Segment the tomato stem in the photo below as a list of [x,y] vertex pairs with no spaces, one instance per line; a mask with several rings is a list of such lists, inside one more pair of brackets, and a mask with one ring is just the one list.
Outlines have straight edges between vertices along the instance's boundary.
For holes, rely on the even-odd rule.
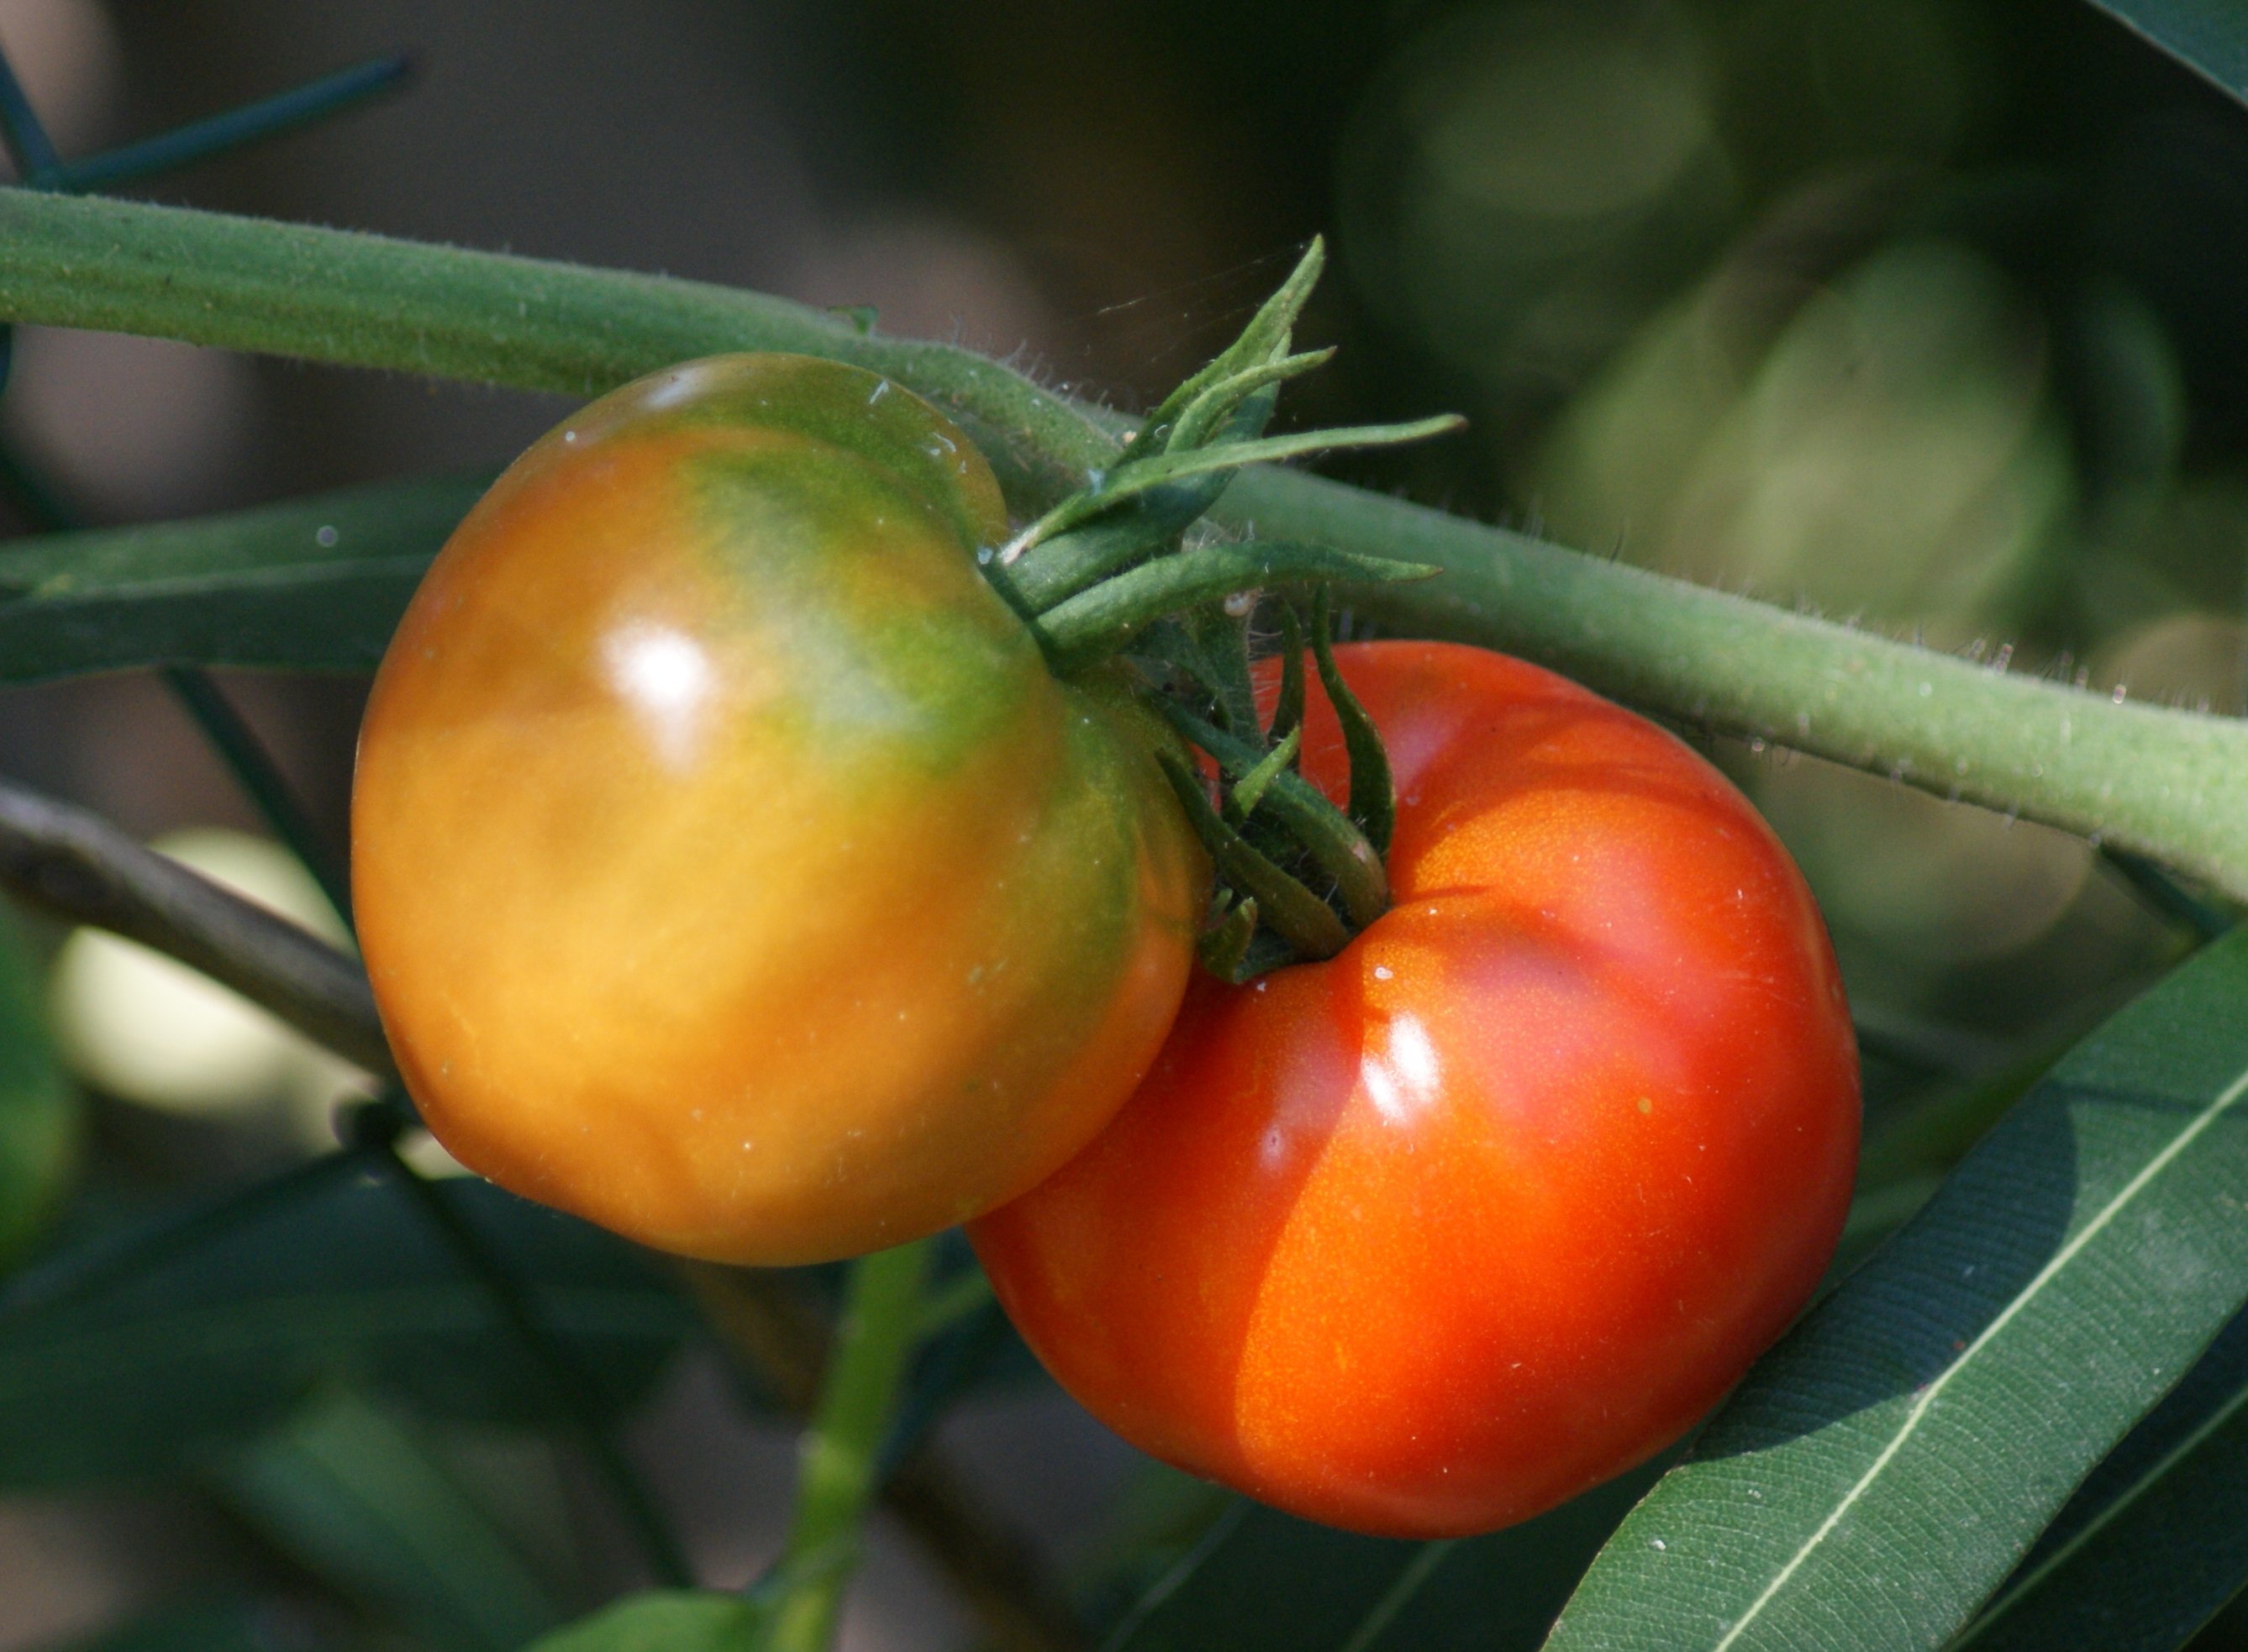
[[835,1341],[817,1405],[802,1444],[796,1511],[781,1559],[759,1594],[771,1601],[766,1652],[825,1652],[833,1642],[845,1587],[860,1559],[864,1515],[879,1486],[881,1457],[912,1354],[925,1323],[922,1296],[929,1269],[931,1245],[926,1239],[866,1256],[853,1263]]
[[1435,569],[1306,544],[1254,541],[1209,545],[1151,559],[1067,600],[1031,623],[1056,671],[1067,675],[1115,655],[1155,621],[1184,608],[1225,599],[1241,592],[1278,584],[1310,583],[1339,578],[1369,581],[1428,577]]
[[[1290,352],[1290,332],[1324,264],[1324,247],[1318,241],[1228,349],[1175,389],[1129,438],[1120,463],[1090,472],[1086,483],[1047,509],[985,565],[986,576],[1031,629],[1058,675],[1075,674],[1135,646],[1150,697],[1178,733],[1217,759],[1232,787],[1217,807],[1185,762],[1166,754],[1163,768],[1223,880],[1203,961],[1228,980],[1294,958],[1331,956],[1388,907],[1388,883],[1381,857],[1391,828],[1391,780],[1379,737],[1333,667],[1325,590],[1331,578],[1367,585],[1425,577],[1430,570],[1388,558],[1350,558],[1321,543],[1248,539],[1186,544],[1185,531],[1243,468],[1337,448],[1411,442],[1457,428],[1456,418],[1265,436],[1278,387],[1331,359],[1333,351]],[[1298,775],[1306,691],[1302,627],[1284,603],[1282,682],[1269,728],[1259,716],[1249,657],[1248,623],[1267,589],[1306,582],[1318,587],[1312,647],[1351,757],[1347,813]]]

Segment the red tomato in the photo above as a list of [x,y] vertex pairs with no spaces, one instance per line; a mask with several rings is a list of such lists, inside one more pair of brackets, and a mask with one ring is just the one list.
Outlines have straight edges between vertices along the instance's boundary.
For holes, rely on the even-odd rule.
[[[1108,1129],[1049,1181],[970,1228],[1000,1299],[1053,1374],[1101,1420],[1148,1452],[1310,1518],[1373,1533],[1425,1537],[1484,1532],[1532,1516],[1624,1470],[1669,1443],[1724,1395],[1807,1299],[1839,1236],[1852,1185],[1860,1116],[1854,1038],[1830,943],[1804,881],[1764,822],[1716,770],[1654,724],[1530,664],[1453,644],[1382,642],[1339,648],[1343,671],[1388,743],[1399,796],[1391,908],[1333,960],[1285,968],[1242,988],[1199,977],[1154,1069]],[[1319,701],[1307,730],[1306,773],[1340,799],[1345,769],[1333,717]]]

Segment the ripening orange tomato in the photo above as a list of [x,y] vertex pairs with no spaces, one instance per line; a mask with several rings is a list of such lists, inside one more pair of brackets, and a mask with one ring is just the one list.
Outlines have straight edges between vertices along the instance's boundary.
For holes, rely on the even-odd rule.
[[967,438],[926,404],[877,375],[819,360],[771,355],[712,358],[648,377],[592,403],[521,457],[457,529],[413,600],[376,678],[360,740],[353,806],[353,890],[367,966],[401,1070],[431,1130],[463,1162],[509,1188],[665,1250],[737,1263],[793,1264],[863,1252],[940,1230],[1027,1189],[1097,1132],[1145,1070],[1177,1009],[1209,869],[1151,754],[1164,736],[1119,688],[1052,677],[1031,634],[977,572],[1008,526],[996,482]]
[[[1657,726],[1528,663],[1454,644],[1384,642],[1339,648],[1341,670],[1387,741],[1399,795],[1390,909],[1332,959],[1286,967],[1240,987],[1199,977],[1149,1077],[1093,1145],[1030,1194],[971,1224],[970,1236],[1004,1307],[1048,1368],[1098,1418],[1151,1454],[1314,1520],[1382,1535],[1430,1537],[1489,1531],[1537,1513],[1649,1457],[1710,1408],[1807,1300],[1837,1241],[1851,1189],[1860,1121],[1854,1040],[1829,941],[1801,875],[1749,804],[1710,765]],[[1305,772],[1340,801],[1347,772],[1335,723],[1314,689]]]

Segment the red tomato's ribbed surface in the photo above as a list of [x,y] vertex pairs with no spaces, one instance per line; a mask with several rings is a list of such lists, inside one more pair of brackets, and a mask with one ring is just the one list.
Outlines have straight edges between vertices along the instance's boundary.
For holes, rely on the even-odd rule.
[[[1343,671],[1387,739],[1399,795],[1392,908],[1333,960],[1280,970],[1243,989],[1198,977],[1155,1067],[1108,1130],[1053,1178],[970,1228],[1002,1301],[1047,1366],[1095,1415],[1143,1450],[1310,1518],[1372,1532],[1425,1537],[1486,1531],[1535,1514],[1647,1457],[1708,1410],[1807,1299],[1840,1232],[1860,1127],[1854,1042],[1828,937],[1799,872],[1749,804],[1704,761],[1655,726],[1537,667],[1454,644],[1384,642],[1339,648]],[[1346,773],[1335,725],[1314,685],[1306,772],[1340,799]]]
[[929,407],[868,373],[803,358],[745,355],[686,365],[603,397],[520,458],[459,528],[417,592],[378,675],[362,731],[353,800],[353,893],[369,973],[400,1068],[432,1129],[461,1160],[505,1186],[669,1251],[748,1264],[800,1263],[880,1249],[952,1224],[1031,1186],[1090,1139],[1144,1072],[1175,1012],[1208,871],[1148,748],[1160,736],[1121,692],[1060,683],[975,563],[1006,531],[997,489],[979,454]]

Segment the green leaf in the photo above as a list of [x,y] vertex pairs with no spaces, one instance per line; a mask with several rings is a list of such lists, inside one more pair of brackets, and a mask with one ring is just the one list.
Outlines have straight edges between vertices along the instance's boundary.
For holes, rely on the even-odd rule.
[[1303,656],[1304,644],[1303,630],[1292,606],[1284,602],[1278,605],[1281,637],[1278,655],[1281,661],[1281,683],[1265,737],[1268,743],[1276,744],[1300,726],[1306,705],[1306,677]]
[[429,560],[490,479],[439,478],[332,493],[239,513],[147,526],[41,536],[0,545],[0,683],[168,663],[328,671],[371,671]]
[[1657,1472],[1652,1466],[1628,1474],[1532,1521],[1472,1540],[1426,1544],[1360,1537],[1304,1522],[1244,1500],[1233,1504],[1190,1554],[1153,1587],[1107,1645],[1108,1652],[1514,1652],[1536,1646],[1594,1551]]
[[1898,1649],[1941,1646],[2014,1567],[2089,1470],[2173,1386],[2248,1296],[2248,1228],[2238,1209],[2248,1170],[2248,934],[2210,945],[2073,1051],[1965,1159],[1925,1209],[1758,1365],[1698,1441],[1692,1457],[1656,1488],[1605,1549],[1555,1630],[1554,1652],[1587,1649]]
[[655,1591],[633,1596],[536,1642],[529,1652],[741,1652],[755,1645],[762,1614],[750,1601],[738,1595],[698,1591]]
[[0,906],[0,1265],[12,1261],[42,1230],[60,1203],[76,1168],[82,1120],[82,1100],[58,1065],[45,1025],[41,976],[10,911]]
[[[165,1607],[89,1638],[45,1649],[45,1652],[286,1652],[314,1644],[310,1628],[293,1607],[277,1602],[243,1600],[209,1600]],[[358,1642],[339,1642],[331,1636],[317,1642],[333,1652],[341,1645],[357,1645]]]
[[510,1652],[568,1616],[509,1538],[415,1429],[346,1388],[317,1395],[264,1438],[216,1457],[203,1476],[232,1510],[339,1592],[444,1652]]
[[[171,1472],[197,1447],[256,1436],[339,1372],[431,1414],[481,1421],[546,1421],[554,1411],[547,1379],[404,1191],[339,1157],[267,1193],[257,1189],[129,1240],[74,1252],[18,1275],[0,1295],[0,1486],[26,1487]],[[451,1181],[438,1189],[504,1255],[553,1332],[586,1368],[606,1403],[619,1409],[636,1400],[696,1323],[691,1308],[640,1252],[600,1231],[472,1181]]]
[[2234,0],[2091,0],[2095,6],[2236,98],[2248,102],[2248,12]]
[[2102,1652],[2165,1652],[2183,1643],[2248,1581],[2248,1313],[2236,1318],[2189,1376],[2087,1480],[2023,1565],[1953,1647],[1978,1652],[2038,1652],[2055,1647],[2097,1647]]

